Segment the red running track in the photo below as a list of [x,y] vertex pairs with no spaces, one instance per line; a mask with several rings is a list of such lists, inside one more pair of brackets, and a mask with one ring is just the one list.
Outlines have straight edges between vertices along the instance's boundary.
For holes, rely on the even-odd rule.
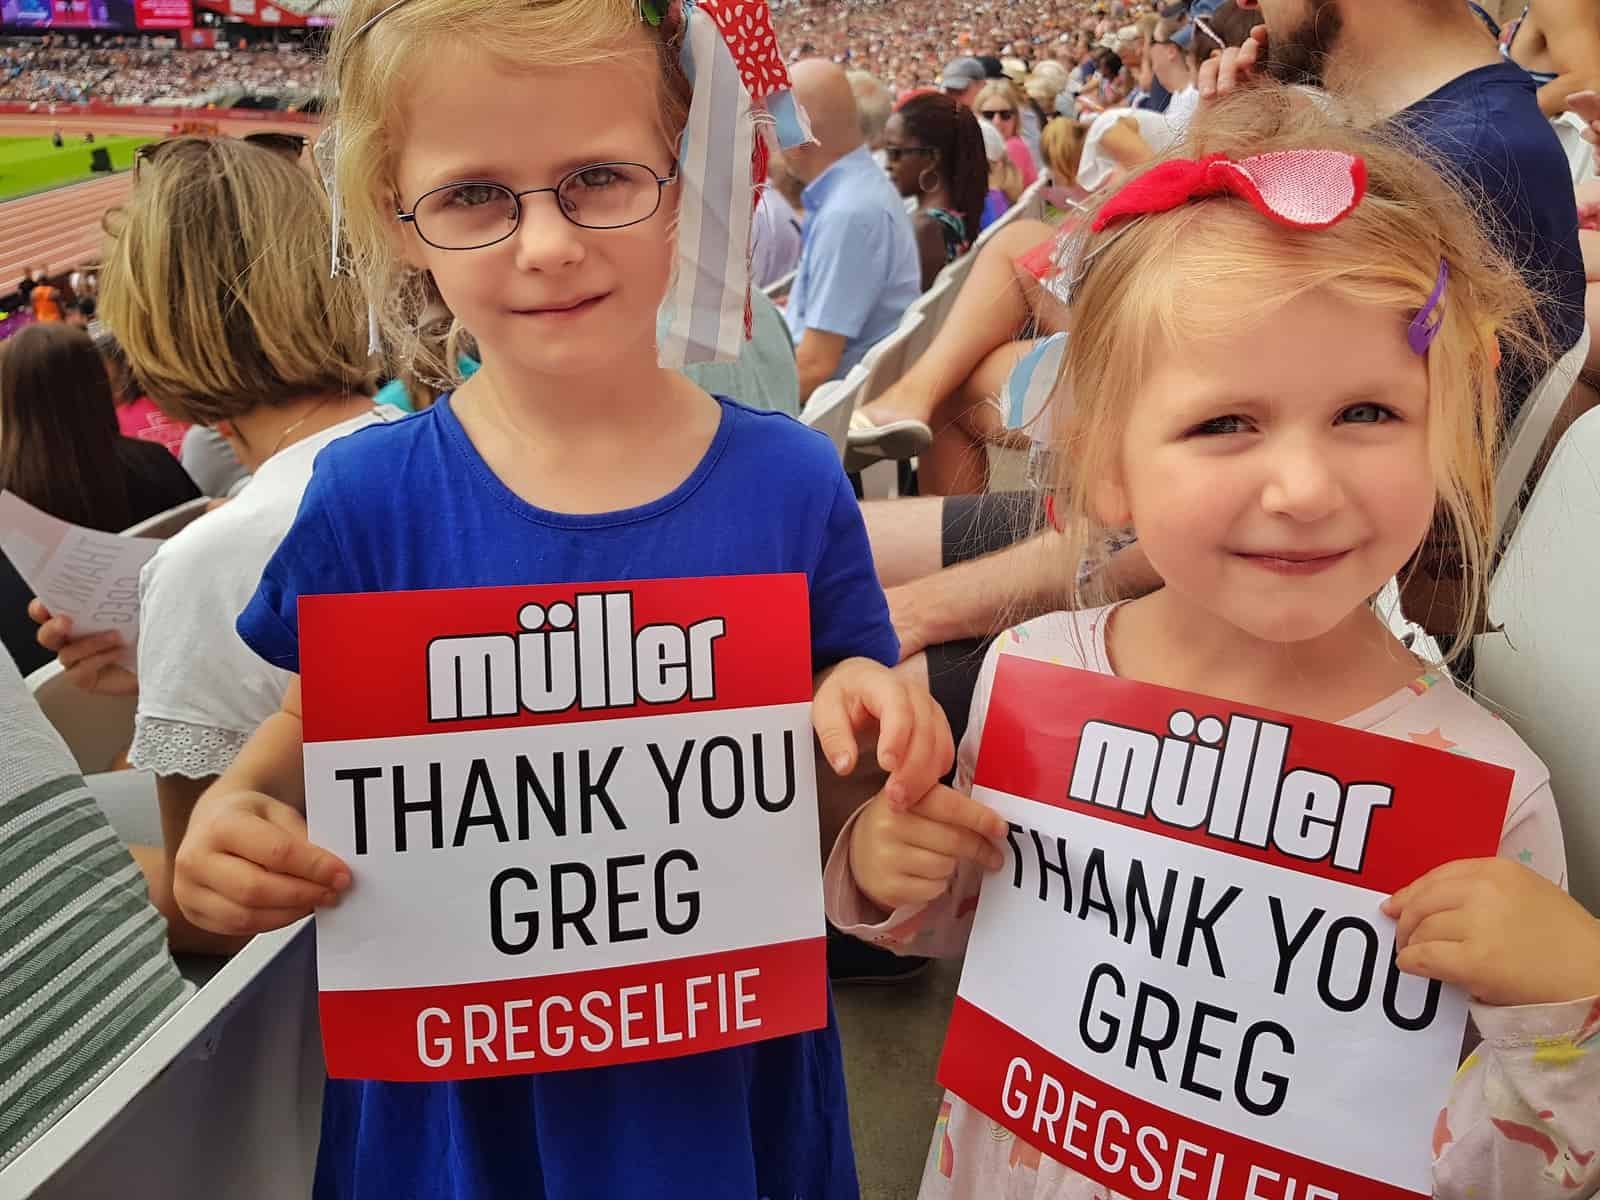
[[[101,260],[104,213],[124,200],[133,179],[127,172],[95,179],[0,204],[0,294],[8,293],[30,267],[45,266],[53,276],[64,274],[81,265]],[[70,138],[91,130],[98,134],[162,135],[170,130],[174,120],[169,116],[60,114],[53,117],[0,116],[0,136],[47,136],[57,128]],[[198,110],[189,119],[218,123],[223,133],[233,137],[273,128],[314,133],[304,118],[231,120],[215,111]]]

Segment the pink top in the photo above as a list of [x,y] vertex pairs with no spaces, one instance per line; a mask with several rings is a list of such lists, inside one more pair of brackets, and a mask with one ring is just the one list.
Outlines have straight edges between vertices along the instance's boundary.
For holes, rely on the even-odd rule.
[[169,417],[160,410],[150,398],[142,396],[130,404],[118,406],[116,411],[119,429],[123,436],[157,443],[163,446],[176,458],[180,456],[182,441],[189,426]]
[[1019,135],[1006,140],[1007,150],[1011,158],[1022,174],[1024,186],[1031,186],[1038,178],[1038,169],[1031,151],[1026,142]]
[[[1600,1184],[1600,1012],[1600,997],[1571,1003],[1505,1008],[1472,1003],[1471,1018],[1484,1039],[1450,1082],[1439,1081],[1443,1107],[1433,1136],[1434,1194],[1440,1200],[1541,1200],[1591,1195]],[[1454,752],[1510,767],[1515,780],[1499,852],[1565,885],[1564,848],[1546,768],[1510,728],[1457,689],[1446,675],[1429,674],[1341,725],[1432,745],[1448,740]],[[921,1185],[919,1200],[1126,1200],[1063,1164],[1041,1154],[947,1091]],[[839,836],[824,872],[826,916],[843,931],[901,953],[955,957],[965,952],[982,875],[975,865],[963,862],[946,893],[923,908],[906,907],[886,916],[857,888],[848,863],[853,816]],[[988,652],[974,695],[971,720],[958,754],[956,788],[970,792],[999,655],[1012,653],[1112,675],[1105,647],[1105,609],[1040,617],[1002,635]]]

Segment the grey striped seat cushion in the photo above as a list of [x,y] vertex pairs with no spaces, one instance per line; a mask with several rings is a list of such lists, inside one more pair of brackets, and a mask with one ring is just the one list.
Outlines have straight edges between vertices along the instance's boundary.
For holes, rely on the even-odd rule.
[[33,702],[12,660],[0,649],[0,1168],[60,1117],[187,999],[192,992],[167,951],[165,921],[149,902],[143,876],[77,774],[69,752]]

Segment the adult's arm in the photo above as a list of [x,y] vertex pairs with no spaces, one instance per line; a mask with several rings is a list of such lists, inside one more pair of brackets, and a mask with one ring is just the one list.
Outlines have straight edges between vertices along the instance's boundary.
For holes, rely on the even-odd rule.
[[919,212],[913,219],[920,262],[922,291],[928,290],[946,264],[943,228],[937,220]]
[[802,408],[819,385],[832,378],[837,369],[848,339],[843,335],[807,327],[796,349],[796,356],[799,379],[800,401]]
[[[1071,606],[1072,595],[1068,547],[1066,536],[1049,529],[1002,551],[954,566],[887,591],[891,615],[900,640],[903,660],[931,645],[990,636],[1008,626]],[[1113,555],[1098,581],[1104,594],[1113,599],[1139,595],[1162,585],[1136,541]]]
[[1554,119],[1567,109],[1567,99],[1572,93],[1600,88],[1600,4],[1593,0],[1540,0],[1537,20],[1557,69],[1557,77],[1538,90],[1540,110]]

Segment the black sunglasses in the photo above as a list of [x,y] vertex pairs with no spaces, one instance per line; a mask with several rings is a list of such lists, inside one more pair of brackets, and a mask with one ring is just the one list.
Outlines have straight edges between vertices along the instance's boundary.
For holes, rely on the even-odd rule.
[[[240,140],[266,150],[283,155],[297,161],[303,154],[309,139],[304,134],[270,131],[264,131],[247,135]],[[139,179],[143,167],[147,164],[155,164],[169,147],[183,140],[195,140],[197,135],[181,135],[137,146],[133,156],[133,169],[135,181]]]
[[1017,110],[1013,108],[1004,108],[1006,109],[986,110],[980,114],[986,119],[992,121],[1000,119],[1013,119],[1017,114]]

